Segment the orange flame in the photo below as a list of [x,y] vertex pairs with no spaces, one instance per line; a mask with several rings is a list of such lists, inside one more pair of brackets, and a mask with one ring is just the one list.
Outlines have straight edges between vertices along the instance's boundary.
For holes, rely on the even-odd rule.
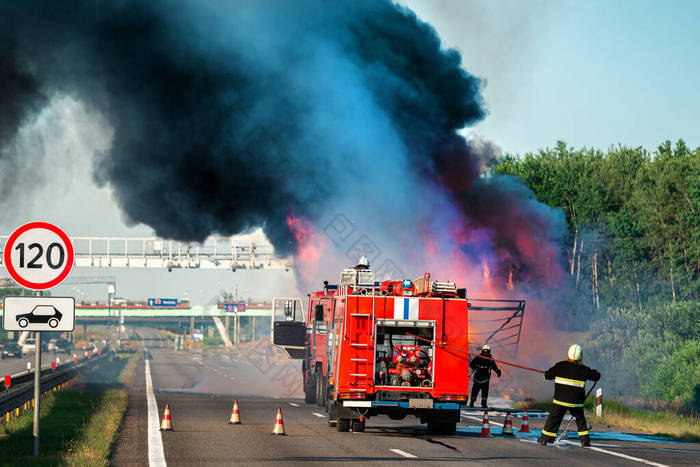
[[509,273],[508,280],[506,285],[508,290],[512,290],[514,289],[513,276],[513,268],[511,264],[509,271]]
[[298,261],[298,272],[304,280],[314,280],[316,272],[321,255],[326,245],[325,239],[317,235],[310,222],[302,218],[289,215],[286,220],[288,226],[297,241],[297,251],[296,258]]

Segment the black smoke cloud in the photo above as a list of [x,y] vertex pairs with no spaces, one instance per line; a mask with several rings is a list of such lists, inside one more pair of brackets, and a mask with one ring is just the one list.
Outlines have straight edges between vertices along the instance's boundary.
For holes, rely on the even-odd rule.
[[[279,252],[292,252],[296,245],[286,219],[291,215],[315,220],[346,195],[348,184],[374,193],[379,200],[410,191],[399,181],[385,181],[387,172],[396,171],[396,177],[451,198],[463,216],[491,228],[487,213],[531,204],[490,186],[488,198],[474,187],[485,157],[480,145],[471,145],[456,131],[480,120],[486,115],[480,92],[483,82],[463,69],[458,51],[442,49],[437,33],[408,10],[384,0],[310,1],[164,2],[138,1],[50,1],[4,2],[0,7],[0,76],[3,98],[0,102],[0,152],[26,120],[30,120],[52,95],[69,94],[106,114],[114,129],[112,149],[95,157],[94,181],[112,186],[118,203],[130,221],[150,225],[160,236],[187,241],[200,241],[211,234],[233,235],[261,225]],[[510,251],[515,248],[506,231],[493,234],[494,251]],[[537,259],[514,254],[503,254],[507,261],[531,263],[520,269],[536,269]]]

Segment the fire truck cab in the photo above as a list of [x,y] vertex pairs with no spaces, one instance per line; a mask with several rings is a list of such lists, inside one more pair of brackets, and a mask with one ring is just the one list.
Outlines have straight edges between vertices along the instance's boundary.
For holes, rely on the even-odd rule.
[[325,281],[322,290],[309,294],[307,313],[303,310],[299,299],[277,299],[273,300],[272,343],[285,349],[291,358],[302,359],[305,403],[315,403],[326,408],[329,426],[335,425],[338,431],[363,431],[368,418],[383,414],[397,421],[411,414],[427,425],[429,433],[453,434],[460,417],[460,407],[467,403],[469,388],[468,326],[469,308],[465,289],[457,289],[454,282],[433,281],[428,273],[419,279],[375,282],[374,273],[367,267],[358,267],[343,270],[338,285],[330,285]]

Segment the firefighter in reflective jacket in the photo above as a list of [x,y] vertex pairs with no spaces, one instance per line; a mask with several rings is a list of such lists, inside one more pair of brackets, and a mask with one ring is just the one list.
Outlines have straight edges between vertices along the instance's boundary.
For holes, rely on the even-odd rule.
[[470,407],[474,407],[474,403],[480,390],[481,392],[481,406],[486,409],[491,374],[491,370],[495,371],[500,378],[502,372],[497,366],[495,361],[491,360],[490,345],[484,345],[481,354],[473,359],[468,366],[474,371],[473,384],[471,394]]
[[544,373],[544,378],[550,380],[554,379],[555,387],[553,402],[549,414],[538,443],[542,445],[552,442],[556,438],[558,430],[565,413],[569,411],[576,420],[579,439],[583,447],[590,446],[590,438],[588,428],[583,409],[585,397],[585,384],[587,380],[598,381],[601,375],[597,370],[589,368],[581,363],[583,354],[582,348],[576,343],[568,349],[568,358],[564,361],[560,361]]

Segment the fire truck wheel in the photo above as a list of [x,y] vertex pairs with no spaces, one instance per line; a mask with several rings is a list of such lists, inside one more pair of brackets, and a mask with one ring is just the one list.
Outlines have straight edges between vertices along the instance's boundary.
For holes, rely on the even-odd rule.
[[339,419],[338,418],[336,427],[338,432],[348,432],[350,429],[350,419]]
[[326,410],[328,418],[329,419],[327,419],[329,427],[333,427],[337,426],[336,412],[335,408],[335,404],[332,400],[328,400],[326,406]]
[[316,377],[315,380],[315,401],[317,405],[322,407],[324,399],[322,391],[322,378],[320,377]]
[[316,401],[315,397],[315,393],[310,391],[309,392],[305,391],[304,393],[305,397],[304,398],[304,402],[307,404],[314,404]]
[[365,428],[365,423],[364,421],[356,420],[352,420],[351,427],[352,431],[355,432],[364,432]]
[[428,421],[427,424],[427,430],[428,434],[439,434],[441,430],[441,424],[437,422],[432,421]]
[[326,381],[324,378],[321,382],[321,404],[322,408],[327,406],[328,396],[327,392],[328,393]]
[[454,435],[456,432],[456,422],[444,422],[442,425],[442,434],[449,435]]

